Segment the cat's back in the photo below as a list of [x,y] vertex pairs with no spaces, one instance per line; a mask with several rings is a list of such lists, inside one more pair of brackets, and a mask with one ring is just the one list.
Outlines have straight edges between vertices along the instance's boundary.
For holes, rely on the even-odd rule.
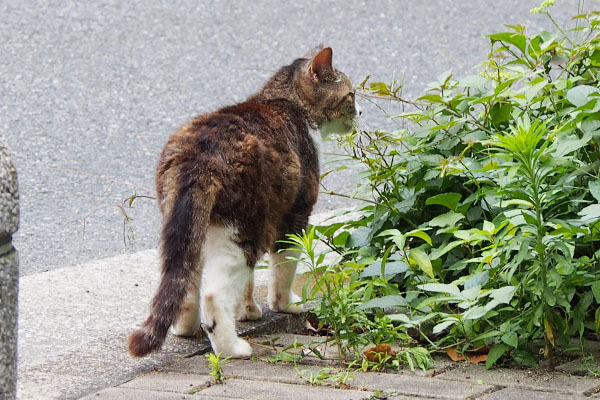
[[[200,115],[176,131],[168,140],[161,155],[158,174],[162,173],[161,167],[172,167],[173,163],[181,162],[185,163],[211,160],[234,163],[242,157],[252,156],[257,157],[265,156],[265,152],[281,151],[281,155],[293,153],[315,153],[310,136],[305,116],[302,110],[287,100],[275,100],[260,102],[250,100],[236,105],[224,107],[214,112]],[[243,150],[245,155],[239,154]]]
[[306,116],[301,108],[286,100],[256,101],[252,100],[222,108],[214,112],[201,115],[179,129],[171,136],[162,152],[157,171],[157,185],[159,200],[183,180],[194,180],[201,176],[208,176],[215,182],[231,207],[243,207],[244,197],[253,196],[257,201],[266,196],[281,199],[288,202],[293,200],[303,179],[309,176],[318,181],[318,155],[310,136]]

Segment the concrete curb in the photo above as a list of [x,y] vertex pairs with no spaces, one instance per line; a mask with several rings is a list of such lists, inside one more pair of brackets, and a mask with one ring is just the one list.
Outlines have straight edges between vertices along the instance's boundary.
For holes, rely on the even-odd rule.
[[17,365],[17,320],[18,314],[17,310],[18,292],[19,262],[18,254],[12,243],[12,235],[18,230],[19,222],[19,198],[17,178],[17,173],[12,161],[9,149],[0,136],[0,344],[0,395],[0,399],[14,399],[16,395]]

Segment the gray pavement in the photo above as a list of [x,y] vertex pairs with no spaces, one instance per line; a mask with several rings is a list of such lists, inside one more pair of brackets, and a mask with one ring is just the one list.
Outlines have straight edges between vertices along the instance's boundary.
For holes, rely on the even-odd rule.
[[[135,242],[123,241],[123,217],[115,205],[134,193],[154,195],[153,175],[158,155],[169,134],[196,114],[243,99],[256,90],[272,71],[322,42],[333,47],[335,64],[359,83],[368,73],[375,79],[390,81],[393,76],[405,79],[405,96],[417,96],[437,75],[451,68],[461,75],[485,57],[489,45],[485,34],[504,29],[503,24],[523,24],[535,31],[549,26],[545,18],[528,12],[539,0],[466,0],[449,2],[444,0],[313,1],[289,2],[274,0],[248,2],[179,0],[90,1],[2,0],[0,4],[0,130],[11,146],[19,173],[22,212],[21,227],[15,241],[21,253],[21,275],[80,264],[89,260],[156,247],[160,218],[154,201],[139,198],[130,212]],[[559,1],[553,12],[561,23],[576,13],[576,0]],[[353,172],[345,171],[330,178],[327,185],[350,190]],[[380,128],[386,124],[375,107],[365,109],[364,125]],[[317,211],[338,208],[346,203],[342,199],[322,196]],[[587,0],[587,6],[599,8],[596,0]],[[325,151],[335,151],[335,145],[330,142]]]
[[[600,390],[600,380],[596,378],[567,376],[554,370],[534,374],[530,371],[501,369],[485,370],[485,366],[450,362],[444,357],[438,357],[434,368],[426,372],[420,371],[412,372],[406,368],[396,372],[351,372],[342,379],[335,379],[336,374],[348,372],[345,366],[335,357],[322,360],[304,349],[317,347],[323,353],[335,354],[335,350],[318,343],[325,341],[321,337],[286,334],[250,336],[255,352],[254,360],[231,360],[223,364],[224,383],[217,385],[209,375],[210,369],[204,355],[198,355],[169,364],[116,386],[88,395],[84,400],[101,399],[128,399],[133,398],[156,399],[186,398],[193,399],[260,399],[264,400],[361,399],[455,399],[550,400],[584,399],[596,396]],[[306,354],[295,362],[274,362],[274,357],[284,351],[291,355]],[[309,379],[318,375],[326,367],[329,375],[319,380]],[[298,350],[285,350],[293,343],[301,345]]]

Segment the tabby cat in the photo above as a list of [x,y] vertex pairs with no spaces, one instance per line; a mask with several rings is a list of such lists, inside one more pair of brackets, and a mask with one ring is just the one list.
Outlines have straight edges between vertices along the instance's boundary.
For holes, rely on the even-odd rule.
[[169,329],[176,335],[193,336],[202,326],[207,333],[215,353],[241,358],[251,356],[252,347],[235,333],[235,320],[258,320],[262,314],[253,297],[253,267],[266,252],[270,253],[268,304],[275,312],[300,313],[302,308],[293,304],[299,300],[291,290],[297,264],[286,259],[291,254],[278,241],[307,227],[309,215],[317,199],[319,180],[319,146],[321,135],[350,131],[357,112],[354,89],[349,78],[332,66],[332,50],[321,45],[304,56],[283,67],[270,78],[260,91],[241,103],[199,116],[175,132],[164,147],[158,164],[156,182],[160,210],[163,216],[161,243],[162,276],[157,292],[152,302],[150,315],[141,327],[129,336],[129,351],[132,356],[141,357],[161,347]]

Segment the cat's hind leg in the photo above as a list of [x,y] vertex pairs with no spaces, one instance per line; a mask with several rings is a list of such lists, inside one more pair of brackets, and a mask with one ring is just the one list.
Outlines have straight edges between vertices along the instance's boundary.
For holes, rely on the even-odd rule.
[[279,252],[270,252],[271,263],[269,270],[269,277],[267,301],[271,309],[276,312],[280,312],[296,314],[301,313],[303,310],[301,306],[293,304],[301,301],[300,297],[293,293],[292,286],[295,276],[297,261],[289,258],[297,256],[297,252],[287,250]]
[[207,232],[202,252],[202,256],[204,264],[201,294],[201,318],[203,327],[208,335],[214,352],[235,358],[246,358],[252,354],[252,348],[246,341],[238,337],[235,328],[235,307],[249,282],[252,271],[248,266],[244,252],[233,240],[235,232],[231,228],[219,227],[210,227]]
[[254,296],[254,271],[251,271],[250,277],[245,289],[241,297],[236,306],[235,312],[236,316],[236,320],[240,321],[259,320],[262,316],[262,311],[255,301]]
[[200,320],[200,312],[199,307],[200,295],[198,285],[195,285],[189,292],[184,300],[180,314],[176,321],[172,325],[170,330],[172,334],[179,336],[194,336],[199,330],[201,325]]

